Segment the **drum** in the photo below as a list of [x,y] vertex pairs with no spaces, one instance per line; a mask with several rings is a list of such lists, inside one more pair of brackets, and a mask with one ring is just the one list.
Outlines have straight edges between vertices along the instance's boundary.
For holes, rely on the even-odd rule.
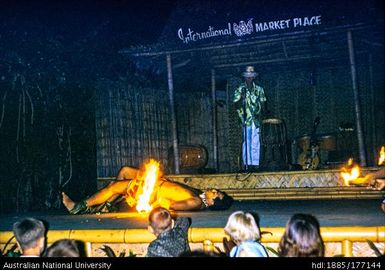
[[269,118],[262,120],[261,131],[261,154],[260,167],[262,170],[271,171],[283,170],[287,169],[287,160],[286,137],[286,127],[284,121],[278,118]]
[[262,145],[266,146],[269,145],[285,145],[286,141],[286,132],[284,123],[281,119],[277,118],[270,118],[262,120],[261,133]]
[[324,134],[326,135],[324,135],[317,137],[317,140],[321,150],[330,151],[336,150],[336,138],[335,136],[330,134],[331,135]]
[[[207,151],[205,147],[201,145],[180,145],[178,146],[179,154],[179,164],[180,168],[193,169],[199,169],[203,168],[207,165],[208,159],[208,155]],[[173,150],[172,146],[169,150],[169,154],[168,158],[169,160],[169,164],[173,164]]]

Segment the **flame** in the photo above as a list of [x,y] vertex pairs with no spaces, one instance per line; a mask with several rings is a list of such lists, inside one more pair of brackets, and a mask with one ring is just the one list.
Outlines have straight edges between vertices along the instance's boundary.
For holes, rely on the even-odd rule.
[[354,163],[352,158],[350,158],[347,163],[347,167],[342,167],[341,172],[340,174],[344,181],[344,185],[349,186],[351,182],[355,184],[359,184],[363,184],[365,182],[363,178],[360,178],[362,181],[362,183],[361,182],[359,179],[361,173],[361,167],[360,169],[359,165],[355,164]]
[[380,152],[379,160],[378,161],[378,165],[382,165],[385,164],[385,146],[382,146]]
[[143,177],[143,181],[142,192],[139,196],[136,207],[137,212],[148,212],[152,210],[152,206],[149,203],[157,180],[159,175],[159,164],[160,163],[155,160],[151,159],[146,165],[145,163],[145,171]]

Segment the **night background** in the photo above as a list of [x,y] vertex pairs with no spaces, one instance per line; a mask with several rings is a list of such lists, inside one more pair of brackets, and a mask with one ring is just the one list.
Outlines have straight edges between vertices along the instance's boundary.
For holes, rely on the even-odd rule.
[[[268,21],[307,16],[322,15],[321,32],[334,27],[362,24],[369,27],[360,28],[352,35],[360,41],[355,42],[357,71],[367,166],[375,166],[378,149],[385,144],[384,111],[384,13],[382,0],[352,1],[264,1],[51,1],[0,1],[0,213],[61,209],[60,191],[67,191],[76,201],[96,191],[98,178],[113,177],[122,165],[139,166],[150,157],[160,160],[166,172],[171,173],[170,149],[172,145],[165,51],[192,49],[185,53],[176,53],[174,57],[174,87],[179,143],[183,145],[202,145],[208,150],[208,161],[202,173],[233,172],[239,169],[238,164],[240,131],[226,94],[238,83],[245,65],[235,65],[234,59],[252,49],[258,50],[261,56],[250,55],[243,63],[257,63],[256,67],[260,75],[259,79],[265,90],[271,115],[278,116],[286,120],[289,141],[309,132],[315,117],[321,115],[320,133],[336,134],[338,146],[329,158],[337,164],[345,161],[349,156],[359,159],[356,132],[346,137],[338,133],[340,127],[355,127],[354,102],[351,83],[348,46],[345,33],[326,38],[322,35],[301,37],[310,44],[305,48],[297,44],[288,47],[289,52],[298,55],[293,62],[287,62],[274,51],[272,46],[255,45],[235,51],[231,47],[201,52],[193,49],[252,40],[247,38],[235,40],[215,38],[201,42],[182,44],[175,33],[180,28],[192,28],[206,31],[209,25],[219,26],[229,21],[237,22],[253,17],[255,21]],[[212,138],[210,69],[221,65],[217,72],[218,167],[212,160],[213,143]],[[282,34],[291,34],[290,30],[264,33],[267,39]],[[320,55],[322,59],[312,58],[312,50]],[[156,54],[145,57],[150,51]]]

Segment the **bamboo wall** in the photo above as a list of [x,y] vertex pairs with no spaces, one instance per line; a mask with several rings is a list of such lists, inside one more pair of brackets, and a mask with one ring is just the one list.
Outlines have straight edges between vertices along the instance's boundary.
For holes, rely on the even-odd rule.
[[[166,172],[171,174],[168,153],[172,144],[168,92],[165,85],[157,89],[134,87],[126,83],[106,81],[99,81],[96,108],[96,123],[97,145],[98,177],[113,177],[122,165],[140,166],[143,161],[151,157],[160,160]],[[329,68],[319,68],[314,76],[314,84],[309,84],[309,70],[277,70],[270,72],[259,71],[262,75],[259,82],[265,89],[271,114],[284,120],[287,129],[288,149],[300,136],[310,133],[315,117],[320,115],[321,121],[316,134],[334,134],[337,139],[337,150],[334,156],[335,161],[344,162],[350,156],[358,159],[357,132],[341,132],[339,128],[341,123],[352,123],[355,129],[355,117],[352,84],[348,66]],[[208,150],[208,162],[206,169],[214,168],[213,156],[212,105],[209,80],[206,87],[196,91],[184,92],[175,84],[175,101],[179,144],[203,145]],[[371,73],[368,65],[358,67],[359,90],[361,101],[362,119],[368,165],[373,166],[380,146],[385,144],[384,131],[384,91],[383,68],[373,68]],[[228,80],[227,89],[217,89],[216,107],[217,111],[218,147],[218,172],[234,172],[240,169],[239,165],[241,138],[241,127],[232,103],[232,95],[235,88],[240,83],[240,78],[234,77]]]
[[115,176],[120,167],[126,165],[140,167],[145,159],[154,158],[161,161],[164,165],[167,161],[167,151],[169,146],[170,128],[167,92],[163,90],[136,87],[126,84],[109,81],[100,81],[98,85],[96,105],[96,126],[97,148],[97,168],[99,177],[108,176]]

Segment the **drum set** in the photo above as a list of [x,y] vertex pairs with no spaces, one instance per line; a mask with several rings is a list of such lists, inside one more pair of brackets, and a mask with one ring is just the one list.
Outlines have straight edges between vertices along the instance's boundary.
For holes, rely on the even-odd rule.
[[[289,160],[287,135],[285,122],[281,119],[275,117],[262,120],[261,127],[261,158],[260,169],[267,171],[273,171],[289,169],[290,165],[300,165],[303,170],[317,169],[322,165],[327,165],[329,158],[329,153],[337,149],[337,143],[336,136],[332,133],[315,135],[316,139],[311,140],[311,136],[309,134],[305,134],[296,138],[293,142],[290,150],[291,154],[291,160]],[[309,162],[309,156],[311,157]]]
[[[300,152],[297,156],[297,164],[301,165],[303,169],[318,169],[321,164],[327,164],[329,159],[329,152],[337,150],[337,143],[336,136],[332,134],[321,134],[316,136],[316,140],[314,145],[311,145],[311,139],[310,135],[305,134],[297,138],[294,142],[297,146],[297,147]],[[307,164],[309,158],[309,154],[311,157],[312,155],[311,164]],[[316,151],[316,153],[313,152]]]

